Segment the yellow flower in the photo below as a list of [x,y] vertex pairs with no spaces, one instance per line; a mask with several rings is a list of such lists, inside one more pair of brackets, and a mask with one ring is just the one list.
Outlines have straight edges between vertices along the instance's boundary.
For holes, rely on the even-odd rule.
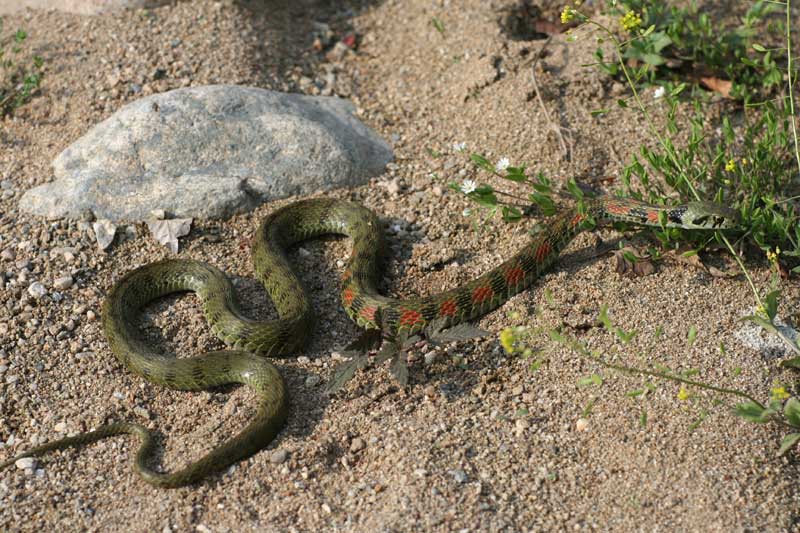
[[684,401],[688,400],[690,396],[690,394],[686,388],[682,386],[679,391],[677,396],[679,400]]
[[776,386],[771,389],[771,396],[773,400],[784,400],[789,399],[790,395],[785,389],[785,387],[781,386]]
[[641,26],[642,20],[640,16],[636,12],[632,11],[629,11],[621,18],[620,23],[625,30],[630,32]]
[[747,166],[748,164],[748,160],[745,158],[743,158],[741,162],[742,166]]
[[725,170],[729,172],[733,172],[736,168],[736,164],[734,160],[730,159],[726,164],[725,166]]
[[501,331],[500,336],[500,343],[504,350],[509,354],[514,353],[514,343],[516,339],[515,337],[513,328],[507,327]]
[[575,19],[577,13],[575,9],[568,5],[565,5],[560,16],[562,24],[566,24]]
[[780,254],[780,250],[781,249],[777,248],[774,252],[770,250],[766,251],[766,255],[769,262],[774,263],[776,263],[778,259],[778,255]]

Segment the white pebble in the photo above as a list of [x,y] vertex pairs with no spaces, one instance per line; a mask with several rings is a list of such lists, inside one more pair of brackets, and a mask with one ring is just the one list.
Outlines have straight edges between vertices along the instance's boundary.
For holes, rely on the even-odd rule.
[[53,283],[53,287],[58,290],[65,290],[69,288],[73,285],[74,281],[71,275],[60,277],[55,279]]
[[345,262],[341,260],[337,260],[336,263],[336,264],[338,268],[342,268],[345,266]]
[[31,457],[25,457],[19,459],[15,461],[15,465],[19,470],[31,469],[35,468],[36,464],[36,459]]
[[576,430],[582,432],[587,430],[589,426],[589,421],[585,418],[579,418],[576,423]]
[[91,310],[90,310],[86,312],[87,319],[91,321],[95,320],[96,316],[95,312]]
[[64,433],[67,431],[67,427],[66,423],[62,421],[54,425],[54,430],[59,433]]
[[38,299],[42,297],[47,294],[47,289],[39,282],[34,282],[28,287],[27,291],[32,298]]
[[285,462],[288,458],[288,452],[284,449],[279,449],[272,453],[270,457],[270,462],[274,464],[280,464]]

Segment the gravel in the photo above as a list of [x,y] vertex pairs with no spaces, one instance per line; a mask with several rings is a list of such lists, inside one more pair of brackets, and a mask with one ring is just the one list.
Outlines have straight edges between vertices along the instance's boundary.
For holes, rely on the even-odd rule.
[[[684,403],[672,384],[609,372],[542,337],[536,342],[542,360],[505,356],[495,334],[514,323],[565,331],[619,362],[699,371],[696,377],[767,399],[772,382],[795,383],[797,376],[735,337],[752,298],[746,279],[715,278],[666,256],[654,275],[634,279],[615,274],[611,258],[596,255],[597,237],[616,243],[621,233],[605,230],[579,236],[553,271],[478,324],[495,336],[436,348],[439,357],[425,365],[426,345],[415,350],[407,389],[397,388],[386,365],[359,372],[341,393],[328,397],[323,388],[342,360],[336,354],[360,333],[341,310],[338,281],[350,249],[348,240],[318,239],[288,254],[307,287],[319,320],[302,358],[275,359],[292,398],[287,426],[267,449],[194,486],[170,491],[150,488],[131,469],[136,439],[121,437],[39,459],[35,467],[0,471],[0,530],[102,530],[133,522],[142,531],[254,531],[485,531],[615,529],[791,531],[797,527],[800,469],[796,459],[775,457],[782,433],[772,426],[749,424],[729,414],[732,400],[697,391]],[[0,125],[0,180],[11,181],[14,195],[0,199],[0,461],[58,435],[61,421],[69,433],[89,430],[111,420],[138,421],[159,432],[157,466],[169,472],[204,454],[244,426],[254,413],[254,397],[245,386],[195,393],[166,390],[124,369],[108,350],[99,318],[104,296],[114,281],[135,266],[173,256],[139,225],[131,232],[120,230],[110,248],[100,251],[89,215],[74,221],[41,219],[18,212],[19,193],[51,179],[50,161],[89,128],[138,96],[201,83],[238,83],[313,95],[327,91],[352,99],[360,119],[392,142],[397,160],[368,185],[330,195],[366,204],[382,216],[391,250],[381,281],[388,295],[429,294],[462,283],[495,266],[527,240],[529,225],[490,224],[478,234],[463,210],[476,207],[447,188],[448,181],[485,180],[453,146],[458,141],[496,161],[526,162],[561,185],[574,175],[583,183],[616,179],[647,127],[616,104],[608,78],[579,66],[593,61],[594,40],[554,38],[537,64],[537,80],[547,107],[572,134],[572,157],[567,161],[532,92],[529,63],[546,42],[509,40],[497,25],[502,3],[404,1],[374,2],[361,11],[328,2],[304,0],[265,9],[252,4],[200,0],[91,18],[44,11],[4,17],[4,28],[24,27],[30,33],[21,53],[40,52],[48,66],[40,96]],[[247,316],[271,318],[275,312],[253,275],[249,244],[259,220],[288,199],[224,221],[196,221],[177,256],[205,260],[233,275]],[[152,345],[181,358],[221,348],[192,296],[174,296],[149,305],[140,324]],[[592,324],[604,303],[616,325],[639,333],[626,345]],[[795,327],[800,288],[794,278],[782,281],[782,305]],[[764,291],[771,285],[768,266],[753,262],[754,283]],[[328,54],[350,31],[356,33],[355,48]],[[52,280],[71,275],[73,286],[46,293]],[[594,373],[603,374],[603,385],[579,386],[578,381]],[[685,340],[689,325],[697,325],[697,340],[689,347]],[[654,121],[663,125],[665,109],[654,103]],[[434,15],[446,26],[444,37],[429,22]],[[606,117],[591,117],[588,110],[613,107]],[[37,282],[46,290],[38,299],[28,289]],[[652,383],[655,389],[641,396],[627,395]],[[647,247],[648,241],[628,233],[633,245]],[[306,386],[313,374],[323,382]],[[351,452],[357,438],[366,446]],[[545,12],[557,21],[557,8]]]

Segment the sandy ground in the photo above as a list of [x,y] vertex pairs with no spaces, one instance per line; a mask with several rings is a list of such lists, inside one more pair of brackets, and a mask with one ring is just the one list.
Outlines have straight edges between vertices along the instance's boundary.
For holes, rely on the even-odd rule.
[[[243,388],[196,394],[172,392],[149,384],[122,368],[107,348],[96,319],[106,290],[125,270],[169,255],[141,226],[128,226],[108,254],[98,251],[85,221],[45,221],[17,211],[22,191],[51,179],[50,160],[93,125],[138,96],[188,85],[239,83],[281,90],[346,96],[357,104],[361,118],[393,144],[397,158],[384,175],[361,188],[332,194],[365,202],[385,219],[393,248],[384,284],[391,295],[428,294],[467,280],[497,264],[526,241],[526,227],[497,224],[477,234],[461,211],[471,206],[430,174],[452,181],[474,176],[471,167],[451,144],[466,141],[469,149],[531,165],[561,184],[572,176],[595,187],[613,185],[622,165],[646,134],[644,124],[623,110],[592,118],[588,111],[611,105],[625,88],[579,65],[590,62],[594,44],[588,37],[571,44],[556,35],[537,64],[536,78],[550,121],[541,110],[531,79],[531,64],[546,42],[514,40],[500,28],[511,2],[398,0],[357,4],[300,0],[257,8],[244,3],[194,2],[94,18],[36,11],[5,17],[6,28],[25,27],[31,35],[27,47],[46,58],[47,74],[40,97],[0,124],[0,249],[13,251],[0,260],[0,458],[34,445],[116,419],[139,420],[162,434],[164,468],[171,470],[218,444],[252,415],[251,394]],[[420,351],[411,368],[411,386],[400,391],[384,367],[363,372],[332,398],[321,390],[339,362],[332,353],[359,334],[338,303],[338,278],[349,242],[333,239],[305,244],[292,254],[320,312],[319,328],[302,356],[277,361],[294,399],[288,425],[271,447],[196,486],[170,491],[150,488],[130,468],[136,442],[120,437],[42,458],[32,472],[12,468],[0,473],[0,530],[178,531],[340,531],[739,530],[800,530],[800,471],[796,457],[775,458],[781,432],[747,423],[730,415],[731,400],[696,391],[688,402],[677,400],[677,385],[655,381],[649,395],[629,397],[649,380],[608,372],[541,336],[542,366],[503,353],[495,337]],[[559,327],[618,362],[699,371],[695,377],[765,398],[776,381],[791,387],[797,378],[741,341],[742,318],[753,305],[743,278],[718,278],[668,257],[651,276],[633,279],[616,274],[612,257],[593,253],[598,239],[646,244],[643,236],[605,231],[580,236],[551,274],[478,324],[495,333],[513,323],[548,329]],[[234,276],[250,313],[270,317],[274,311],[252,276],[248,242],[260,217],[286,202],[277,202],[229,221],[197,221],[178,255],[210,261]],[[154,304],[142,323],[157,344],[183,357],[218,347],[193,297],[183,296]],[[338,39],[355,30],[358,50],[340,54],[314,50],[316,22],[326,22]],[[618,325],[640,332],[627,346],[592,323],[604,303]],[[796,313],[800,288],[796,280],[784,282],[787,318]],[[767,288],[769,272],[763,261],[751,263],[758,287]],[[25,290],[30,281],[42,281],[50,294],[36,301]],[[579,380],[594,373],[604,376],[603,386],[579,386]],[[52,281],[69,273],[74,286],[57,292]],[[551,121],[564,128],[566,157]],[[700,332],[692,345],[685,340],[691,324]],[[444,23],[443,35],[430,22],[434,15]]]

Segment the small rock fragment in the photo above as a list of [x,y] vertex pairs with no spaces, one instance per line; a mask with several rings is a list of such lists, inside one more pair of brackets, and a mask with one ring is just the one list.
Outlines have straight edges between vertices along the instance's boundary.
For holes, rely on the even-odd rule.
[[279,449],[272,453],[270,457],[270,462],[273,464],[281,464],[285,462],[288,458],[288,452],[284,449]]
[[60,277],[54,280],[53,287],[58,290],[65,290],[69,288],[73,285],[74,281],[71,275]]
[[351,441],[350,451],[353,452],[357,452],[363,450],[366,446],[366,444],[364,440],[360,438],[356,438]]
[[585,418],[579,418],[576,422],[576,430],[582,432],[587,430],[589,426],[589,421]]
[[19,470],[31,469],[35,468],[36,464],[36,459],[31,457],[24,457],[15,461],[15,465]]
[[168,247],[173,253],[177,253],[179,248],[178,242],[178,238],[187,235],[191,228],[193,218],[184,218],[182,219],[160,220],[148,220],[147,224],[154,238],[160,243]]
[[116,225],[107,219],[102,219],[92,223],[92,224],[99,250],[107,250],[113,242],[116,231]]
[[27,290],[28,294],[34,298],[39,299],[47,294],[47,289],[39,282],[34,282],[29,285]]

